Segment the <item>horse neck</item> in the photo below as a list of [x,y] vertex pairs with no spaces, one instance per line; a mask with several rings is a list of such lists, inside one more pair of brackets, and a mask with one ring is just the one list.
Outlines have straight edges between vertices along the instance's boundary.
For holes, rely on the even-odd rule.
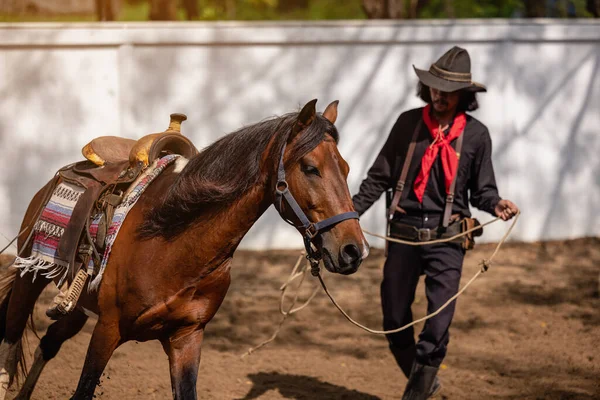
[[182,239],[188,244],[187,248],[194,249],[194,256],[196,260],[202,260],[215,266],[231,258],[234,252],[245,235],[274,201],[269,189],[269,179],[265,180],[248,190],[243,196],[230,205],[209,215],[200,215],[198,223],[194,224],[188,231],[182,235]]
[[262,178],[239,198],[232,203],[216,211],[209,211],[205,214],[198,216],[196,222],[180,237],[187,249],[193,249],[194,264],[204,264],[209,269],[216,268],[219,264],[229,260],[246,234],[273,202],[274,183],[276,179],[279,155],[276,160],[272,159],[272,147],[275,143],[275,136],[263,152],[261,159]]

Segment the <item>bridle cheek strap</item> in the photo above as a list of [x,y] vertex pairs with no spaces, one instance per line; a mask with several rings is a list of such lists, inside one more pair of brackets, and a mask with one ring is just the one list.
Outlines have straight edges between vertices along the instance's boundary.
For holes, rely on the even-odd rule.
[[[359,215],[356,211],[345,212],[315,223],[310,222],[310,221],[289,190],[287,181],[285,179],[285,171],[283,161],[283,157],[286,146],[284,145],[281,155],[278,170],[278,180],[276,185],[274,206],[285,221],[296,228],[301,228],[304,232],[303,237],[306,250],[308,256],[316,260],[320,259],[321,255],[315,252],[311,246],[311,241],[326,229],[334,226],[341,222],[350,219],[359,219]],[[283,203],[284,199],[294,214],[299,221],[301,225],[299,226],[285,217],[283,213]]]

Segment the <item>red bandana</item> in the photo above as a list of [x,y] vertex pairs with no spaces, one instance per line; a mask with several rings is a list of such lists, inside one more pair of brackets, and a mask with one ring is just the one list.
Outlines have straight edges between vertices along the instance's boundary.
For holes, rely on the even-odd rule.
[[466,125],[466,115],[462,113],[457,114],[448,135],[444,135],[436,121],[431,119],[430,112],[430,104],[423,109],[423,119],[434,141],[428,147],[421,161],[421,169],[415,181],[414,188],[415,194],[421,203],[429,177],[431,168],[441,149],[441,154],[442,162],[445,178],[446,193],[448,193],[458,167],[458,155],[450,144],[453,140],[460,136]]

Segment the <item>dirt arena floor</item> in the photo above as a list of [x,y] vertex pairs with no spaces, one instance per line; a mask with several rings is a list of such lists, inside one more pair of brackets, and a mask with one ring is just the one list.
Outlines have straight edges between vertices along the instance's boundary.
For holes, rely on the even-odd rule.
[[[444,384],[440,399],[600,399],[600,300],[599,296],[600,238],[530,244],[507,243],[503,248],[491,270],[478,279],[458,301],[457,312],[452,328],[449,352],[439,374]],[[278,288],[286,279],[299,251],[239,252],[234,259],[233,280],[229,293],[217,315],[207,329],[199,375],[198,392],[201,399],[315,399],[341,399],[367,400],[400,398],[406,381],[395,365],[384,337],[367,334],[347,323],[321,292],[305,310],[288,319],[276,341],[245,359],[239,358],[248,348],[269,337],[278,323]],[[117,349],[106,369],[96,399],[171,399],[167,358],[158,342],[130,342]],[[378,330],[381,324],[379,289],[384,252],[374,249],[357,274],[347,277],[325,273],[326,282],[338,300],[354,318]],[[32,398],[41,400],[69,398],[76,386],[95,321],[91,319],[82,332],[64,345],[58,356],[46,368]],[[467,256],[464,269],[463,284],[477,271],[479,261],[491,253],[493,245],[481,245]],[[41,335],[50,322],[43,314],[54,293],[48,289],[40,300],[35,317]],[[426,302],[421,281],[414,308],[416,316],[424,315]],[[302,292],[307,294],[316,283],[312,278]],[[34,338],[29,342],[32,352],[37,343]],[[17,395],[13,388],[8,397]]]

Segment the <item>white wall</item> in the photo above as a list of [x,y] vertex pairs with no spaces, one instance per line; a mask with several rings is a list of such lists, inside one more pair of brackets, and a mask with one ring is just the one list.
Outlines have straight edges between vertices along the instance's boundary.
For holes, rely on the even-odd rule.
[[[296,110],[309,99],[318,98],[320,112],[332,100],[340,99],[338,126],[341,136],[340,150],[352,168],[349,179],[350,193],[355,193],[400,112],[421,105],[415,94],[416,79],[411,64],[425,68],[454,44],[466,47],[471,53],[474,79],[488,85],[488,93],[480,95],[481,109],[473,113],[490,128],[494,145],[493,157],[501,195],[518,203],[524,212],[512,238],[529,241],[600,234],[600,23],[589,20],[549,21],[476,20],[472,21],[264,23],[21,24],[0,24],[0,234],[14,236],[30,198],[61,166],[80,159],[80,148],[96,135],[118,135],[135,138],[167,128],[170,112],[184,112],[189,118],[182,130],[200,148],[240,126],[274,115]],[[271,209],[252,229],[241,245],[247,249],[302,247],[300,236]],[[384,227],[382,200],[360,219],[365,228],[383,233]],[[507,225],[498,224],[487,230],[483,240],[496,241]],[[380,239],[371,239],[372,245],[382,247]],[[483,221],[491,217],[478,214]]]

